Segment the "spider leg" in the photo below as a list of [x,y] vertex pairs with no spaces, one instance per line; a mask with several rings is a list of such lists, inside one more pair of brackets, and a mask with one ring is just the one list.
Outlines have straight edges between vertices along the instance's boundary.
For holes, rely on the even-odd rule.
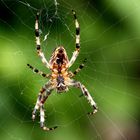
[[52,86],[51,85],[49,81],[48,83],[43,86],[40,91],[38,95],[38,97],[36,103],[36,104],[32,113],[32,120],[34,121],[36,116],[36,112],[39,108],[41,104],[41,100],[45,91],[48,89],[50,89],[48,88]]
[[88,113],[89,115],[94,114],[96,113],[98,108],[95,102],[91,96],[89,92],[84,85],[79,82],[74,81],[73,84],[70,84],[73,86],[81,89],[83,94],[89,102],[92,107],[93,107],[93,111]]
[[[32,114],[32,118],[34,121],[36,112],[40,107],[40,126],[43,130],[47,131],[56,129],[57,127],[57,126],[50,128],[46,127],[44,124],[45,120],[44,105],[44,104],[48,97],[51,93],[53,88],[51,84],[49,83],[51,82],[47,83],[44,87],[43,86],[39,93],[37,101],[34,109]],[[46,93],[44,92],[46,91]],[[44,94],[45,93],[45,96]]]
[[84,59],[83,63],[79,65],[79,66],[73,73],[73,77],[77,74],[84,68],[84,64],[86,61],[86,59]]
[[49,128],[44,125],[45,119],[45,117],[44,106],[41,106],[40,109],[40,126],[43,130],[48,131],[53,130],[57,128],[57,126],[50,128]]
[[39,11],[36,16],[35,25],[35,30],[36,42],[36,46],[37,52],[39,56],[41,59],[41,60],[47,68],[50,68],[50,65],[46,59],[43,52],[42,53],[40,40],[39,25],[39,22],[38,24],[39,18]]
[[49,128],[44,125],[45,119],[44,105],[45,102],[48,97],[51,93],[52,90],[48,90],[47,89],[46,94],[45,96],[42,96],[40,108],[40,126],[43,130],[48,131],[53,130],[57,128],[57,126],[50,128]]
[[42,77],[49,78],[50,78],[51,75],[50,74],[46,74],[43,72],[35,68],[29,64],[26,65],[34,72],[42,76]]
[[57,126],[49,128],[44,125],[45,120],[45,116],[44,107],[42,105],[40,108],[40,126],[43,130],[48,131],[53,130],[57,128]]
[[68,67],[71,67],[75,61],[79,53],[80,49],[80,26],[76,16],[76,14],[74,10],[72,10],[73,15],[74,17],[76,29],[76,49],[73,53],[73,55],[68,65]]
[[36,112],[39,108],[40,107],[41,99],[42,95],[46,90],[43,86],[40,91],[37,99],[36,104],[32,113],[32,120],[34,121],[36,116]]

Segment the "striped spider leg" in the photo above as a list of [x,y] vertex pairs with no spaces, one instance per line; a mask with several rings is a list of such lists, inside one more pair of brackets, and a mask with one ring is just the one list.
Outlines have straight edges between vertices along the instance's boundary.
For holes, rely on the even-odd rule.
[[32,113],[32,118],[34,122],[36,116],[36,112],[40,107],[40,127],[44,130],[48,131],[51,130],[55,130],[53,129],[57,128],[57,126],[50,128],[49,128],[44,125],[45,119],[44,104],[46,100],[51,93],[54,88],[53,87],[51,83],[49,82],[43,86],[40,91],[38,95],[37,102],[36,100],[36,104]]
[[73,80],[69,82],[69,85],[77,88],[80,88],[83,94],[86,98],[90,104],[93,108],[93,111],[88,113],[88,115],[91,115],[96,113],[98,109],[98,108],[95,102],[91,96],[89,92],[83,84],[82,85],[79,81],[75,81]]
[[39,11],[36,16],[35,25],[35,30],[36,42],[36,46],[37,52],[38,54],[41,59],[41,60],[46,67],[49,68],[50,68],[50,65],[46,59],[43,52],[42,53],[40,40],[39,25],[39,22],[38,24],[39,20]]
[[75,23],[76,31],[76,41],[75,46],[76,44],[76,49],[73,53],[72,57],[69,62],[68,65],[68,67],[71,67],[75,61],[79,53],[80,49],[80,26],[76,16],[76,14],[74,10],[72,10],[72,12],[74,16]]
[[[44,130],[48,130],[46,131],[53,130],[56,128],[57,128],[57,126],[50,128],[46,127],[44,124],[45,120],[44,105],[45,102],[48,97],[51,93],[52,91],[50,83],[48,83],[43,87],[42,87],[40,91],[37,99],[36,104],[32,113],[32,118],[34,122],[36,116],[36,112],[40,107],[40,127]],[[43,72],[35,68],[29,64],[26,65],[31,69],[32,69],[32,71],[46,78],[50,78],[51,75],[50,74],[46,74]]]
[[51,94],[52,90],[53,89],[49,90],[51,89],[47,89],[46,93],[43,97],[42,95],[40,107],[40,126],[43,130],[48,131],[53,130],[57,128],[57,126],[49,128],[47,126],[46,127],[44,123],[45,121],[45,115],[44,108],[44,104],[49,95]]
[[84,68],[85,64],[83,64],[87,61],[86,57],[83,61],[83,63],[79,65],[79,67],[73,72],[69,71],[69,74],[70,78],[74,77],[75,76]]
[[33,71],[33,72],[38,74],[45,78],[50,78],[52,76],[50,74],[46,74],[43,72],[35,68],[29,64],[26,65]]

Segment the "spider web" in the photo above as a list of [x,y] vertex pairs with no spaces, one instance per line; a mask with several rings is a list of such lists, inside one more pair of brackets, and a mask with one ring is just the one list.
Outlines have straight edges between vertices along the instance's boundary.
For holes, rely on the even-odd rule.
[[[104,1],[90,0],[86,1],[82,0],[72,1],[64,0],[47,0],[49,1],[41,0],[39,2],[29,1],[15,1],[1,0],[0,24],[1,28],[0,41],[1,42],[0,53],[1,66],[0,73],[0,90],[1,94],[0,99],[0,127],[1,139],[7,140],[13,140],[50,139],[57,140],[55,139],[94,140],[130,140],[128,139],[138,140],[140,136],[140,117],[139,110],[140,104],[139,87],[140,83],[139,66],[140,57],[139,54],[140,32],[139,28],[140,22],[139,11],[140,13],[139,0],[129,1],[113,0]],[[34,31],[34,26],[35,16],[38,9],[41,10],[40,21],[40,31],[42,43],[42,48],[48,61],[54,48],[60,45],[64,46],[70,59],[75,46],[75,27],[72,15],[71,10],[75,8],[81,29],[81,50],[78,58],[70,70],[74,71],[79,66],[84,58],[88,58],[85,68],[74,78],[84,84],[94,98],[98,106],[99,110],[93,117],[87,115],[91,108],[84,97],[79,97],[81,90],[72,88],[68,92],[60,95],[54,91],[48,99],[45,105],[46,122],[47,126],[59,126],[59,128],[51,132],[43,132],[39,127],[39,113],[34,123],[31,119],[31,114],[36,101],[37,95],[39,90],[46,80],[35,74],[25,67],[29,63],[48,74],[50,72],[43,65],[36,54]]]

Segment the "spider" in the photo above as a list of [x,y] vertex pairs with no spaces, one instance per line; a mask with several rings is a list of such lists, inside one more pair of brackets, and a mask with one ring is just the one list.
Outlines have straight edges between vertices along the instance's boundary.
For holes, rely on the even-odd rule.
[[50,79],[40,90],[36,103],[36,104],[32,113],[32,118],[34,122],[36,115],[36,111],[40,109],[40,127],[46,131],[53,130],[58,127],[57,126],[50,128],[44,125],[45,120],[44,105],[45,102],[48,97],[55,88],[57,92],[58,93],[67,92],[69,87],[73,87],[80,88],[83,94],[86,98],[90,104],[93,108],[93,112],[87,113],[89,114],[93,114],[97,112],[97,107],[95,102],[91,96],[89,92],[84,85],[79,82],[72,79],[84,66],[84,62],[86,61],[86,58],[83,62],[74,72],[68,71],[68,69],[72,66],[76,59],[79,53],[80,49],[80,28],[76,15],[76,13],[73,9],[72,11],[74,18],[76,29],[76,46],[70,61],[69,60],[65,49],[63,46],[59,46],[54,50],[50,59],[49,62],[46,59],[41,49],[40,37],[39,30],[39,12],[37,12],[35,22],[35,29],[36,47],[37,53],[43,63],[47,68],[51,70],[51,74],[46,74],[43,72],[35,68],[29,64],[26,65],[34,72],[46,78]]

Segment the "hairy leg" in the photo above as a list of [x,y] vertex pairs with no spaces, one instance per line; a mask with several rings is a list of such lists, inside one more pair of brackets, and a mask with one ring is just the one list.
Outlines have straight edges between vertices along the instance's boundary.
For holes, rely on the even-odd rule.
[[35,30],[36,42],[36,46],[37,52],[39,56],[41,59],[41,60],[47,68],[50,68],[50,66],[44,55],[44,54],[41,49],[40,37],[39,28],[39,22],[38,24],[39,20],[39,11],[36,16],[35,25]]
[[33,72],[38,74],[42,76],[42,77],[49,78],[50,78],[51,75],[50,74],[46,74],[43,72],[35,68],[29,64],[26,65],[33,71]]
[[32,117],[33,121],[35,118],[36,112],[39,108],[42,103],[41,104],[41,100],[43,96],[44,92],[50,88],[51,88],[51,85],[49,81],[48,83],[43,86],[40,91],[38,95],[38,97],[36,103],[36,104],[32,113]]
[[82,64],[80,64],[78,68],[74,71],[72,77],[73,77],[79,73],[84,67],[85,65],[84,64],[86,61],[86,59],[85,58],[83,62],[82,63]]
[[71,67],[75,61],[79,53],[80,49],[80,26],[76,16],[76,14],[74,10],[72,10],[73,16],[74,16],[76,31],[76,44],[75,42],[76,46],[75,50],[73,53],[72,59],[71,57],[69,64],[68,65],[68,67]]
[[52,90],[48,90],[46,93],[46,95],[42,96],[40,108],[40,126],[43,130],[48,131],[53,130],[57,128],[57,126],[49,128],[47,126],[46,127],[44,123],[45,121],[45,117],[44,104],[49,95],[51,94]]
[[79,82],[75,81],[74,81],[70,84],[75,87],[80,88],[83,94],[86,98],[90,104],[93,108],[93,111],[88,113],[89,115],[94,114],[97,112],[98,108],[95,102],[91,96],[89,92],[84,85]]

